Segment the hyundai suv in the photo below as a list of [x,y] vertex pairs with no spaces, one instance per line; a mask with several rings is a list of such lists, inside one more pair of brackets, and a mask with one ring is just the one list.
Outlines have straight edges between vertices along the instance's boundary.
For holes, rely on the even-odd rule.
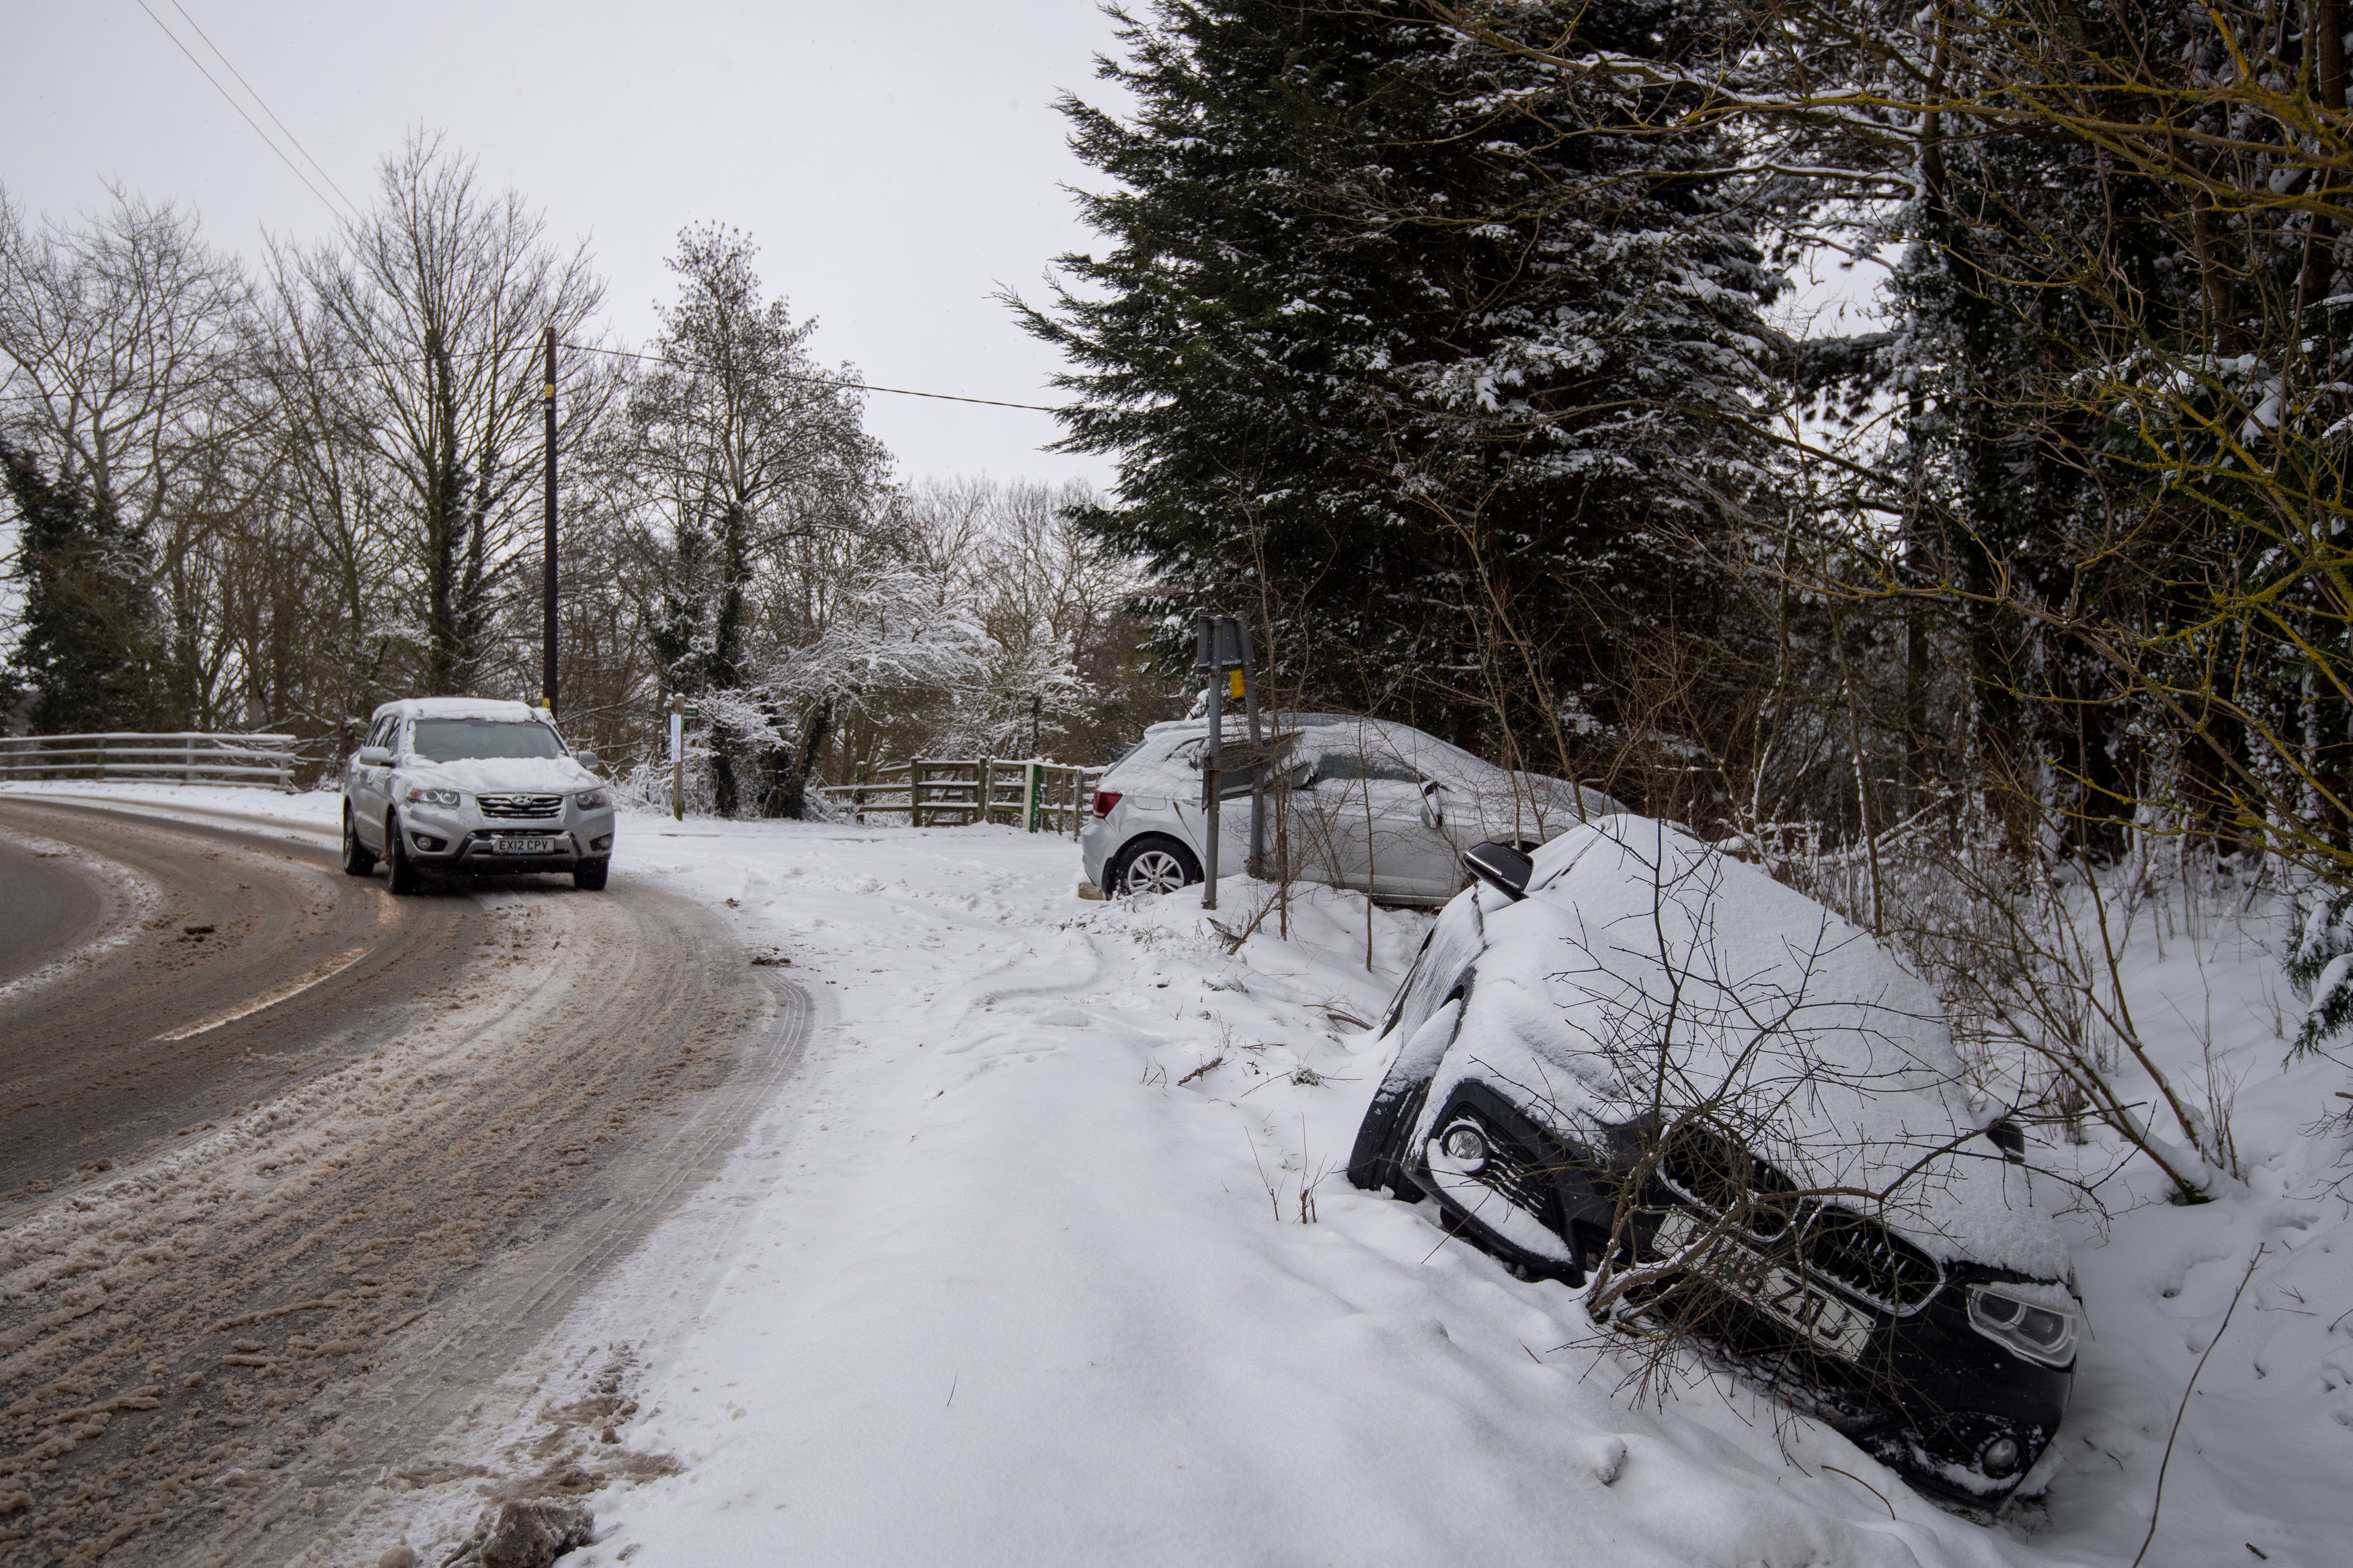
[[402,700],[379,707],[343,776],[342,825],[343,870],[352,876],[370,876],[379,859],[385,861],[391,892],[416,892],[424,873],[487,874],[569,870],[577,888],[593,891],[606,887],[616,826],[611,794],[588,768],[596,755],[568,749],[544,710],[516,701],[443,698]]

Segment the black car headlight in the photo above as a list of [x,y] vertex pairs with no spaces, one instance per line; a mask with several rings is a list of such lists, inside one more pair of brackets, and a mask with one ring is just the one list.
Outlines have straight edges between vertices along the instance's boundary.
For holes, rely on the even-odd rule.
[[574,797],[575,804],[579,809],[589,810],[604,809],[611,805],[611,798],[608,791],[601,788],[577,793]]
[[2043,1300],[2029,1300],[1997,1285],[1970,1286],[1968,1295],[1968,1316],[1972,1328],[2024,1358],[2053,1367],[2063,1367],[2073,1360],[2080,1333],[2080,1311],[2054,1307]]
[[427,805],[454,809],[463,805],[463,795],[454,789],[411,786],[405,793],[404,799],[411,805]]

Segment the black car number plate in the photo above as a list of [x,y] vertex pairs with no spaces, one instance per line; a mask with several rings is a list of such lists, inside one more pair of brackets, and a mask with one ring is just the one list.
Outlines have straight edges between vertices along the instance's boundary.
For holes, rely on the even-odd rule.
[[[1870,1316],[1795,1273],[1727,1237],[1716,1238],[1695,1266],[1728,1291],[1812,1341],[1818,1348],[1850,1361],[1859,1360],[1873,1327]],[[1697,1220],[1679,1209],[1669,1214],[1655,1229],[1652,1251],[1662,1258],[1692,1246],[1702,1233]]]

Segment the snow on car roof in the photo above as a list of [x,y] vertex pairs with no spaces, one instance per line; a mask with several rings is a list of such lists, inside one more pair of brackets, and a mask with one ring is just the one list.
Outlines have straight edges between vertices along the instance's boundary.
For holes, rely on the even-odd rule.
[[1976,1134],[1982,1126],[1939,999],[1877,942],[1820,904],[1661,822],[1620,815],[1574,828],[1539,851],[1538,878],[1526,900],[1490,912],[1463,1024],[1430,1103],[1440,1104],[1455,1080],[1476,1075],[1522,1086],[1572,1137],[1637,1118],[1660,1085],[1667,1118],[1700,1112],[1806,1186],[1872,1213],[1936,1256],[1989,1263],[2048,1279],[2066,1273],[2065,1247],[2032,1199],[2030,1173]]
[[375,711],[372,718],[396,712],[409,716],[446,718],[468,717],[509,721],[544,721],[543,710],[519,700],[460,697],[405,698],[382,704]]

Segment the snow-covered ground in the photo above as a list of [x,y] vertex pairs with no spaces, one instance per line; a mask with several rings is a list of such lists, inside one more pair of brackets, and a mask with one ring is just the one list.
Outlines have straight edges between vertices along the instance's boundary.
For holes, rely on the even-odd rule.
[[[1266,890],[1228,881],[1214,924],[1194,895],[1114,904],[1080,900],[1073,846],[1003,828],[908,829],[630,818],[615,872],[710,900],[816,994],[822,1026],[804,1068],[699,1199],[584,1304],[527,1377],[556,1405],[601,1386],[635,1400],[613,1441],[678,1469],[594,1495],[598,1537],[580,1563],[1407,1563],[2131,1564],[2164,1467],[2163,1508],[2147,1564],[2337,1563],[2353,1558],[2353,1240],[2342,1131],[2299,1135],[2348,1105],[2335,1063],[2279,1068],[2302,1012],[2280,979],[2270,918],[2144,914],[2132,950],[2137,1012],[2169,1068],[2201,1085],[2205,1050],[2239,1086],[2233,1124],[2249,1180],[2217,1204],[2181,1209],[2099,1141],[2034,1153],[2102,1176],[2100,1209],[2066,1221],[2092,1326],[2046,1506],[1988,1528],[1940,1512],[1839,1437],[1705,1374],[1649,1400],[1567,1288],[1517,1281],[1406,1205],[1350,1189],[1340,1168],[1381,1066],[1369,1034],[1428,919],[1324,890],[1250,925]],[[464,1482],[386,1499],[354,1563],[399,1540],[437,1562],[480,1506]],[[156,795],[317,819],[322,800],[198,790]],[[445,1459],[506,1465],[532,1434],[452,1433]]]

